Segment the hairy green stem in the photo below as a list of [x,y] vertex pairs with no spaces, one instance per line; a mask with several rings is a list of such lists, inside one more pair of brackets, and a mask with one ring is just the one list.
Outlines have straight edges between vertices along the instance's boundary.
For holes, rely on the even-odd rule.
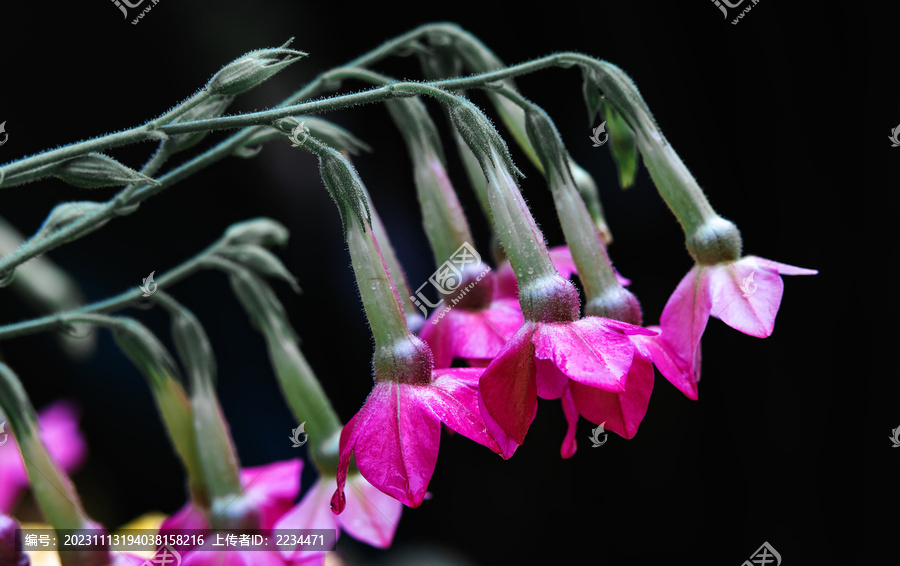
[[[0,327],[0,341],[8,339],[37,333],[45,331],[64,329],[80,319],[84,315],[110,313],[133,305],[143,300],[143,292],[139,286],[134,287],[117,295],[70,311],[58,313]],[[194,257],[161,276],[155,280],[158,290],[166,289],[192,274],[202,269],[218,267],[214,262],[209,261],[210,256],[221,244],[221,239]]]

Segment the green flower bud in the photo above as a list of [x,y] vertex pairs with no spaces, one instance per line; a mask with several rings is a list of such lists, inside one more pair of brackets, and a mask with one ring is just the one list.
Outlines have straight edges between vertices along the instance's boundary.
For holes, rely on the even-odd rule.
[[266,249],[256,245],[242,245],[223,248],[219,253],[229,259],[236,262],[265,277],[275,277],[288,283],[296,293],[300,293],[300,288],[294,277],[277,257]]
[[159,182],[136,171],[103,154],[97,153],[89,153],[89,154],[72,158],[49,167],[47,173],[58,178],[71,185],[81,188],[97,188],[135,184],[161,185]]
[[[105,203],[101,203],[90,201],[79,201],[77,202],[68,202],[57,205],[51,212],[37,233],[33,236],[32,240],[36,241],[50,236],[61,229],[86,216],[91,213],[98,212],[106,207]],[[104,221],[97,224],[93,229],[98,229],[108,221]]]
[[[210,95],[175,119],[171,123],[182,123],[218,117],[224,112],[234,99],[234,96]],[[163,143],[163,149],[170,154],[186,150],[200,142],[209,133],[201,131],[183,134],[172,135]]]
[[277,245],[282,246],[286,245],[289,235],[288,229],[280,223],[268,218],[262,217],[234,224],[226,230],[222,239],[225,244],[232,245],[241,245],[245,244],[267,246]]
[[212,78],[206,88],[210,93],[225,95],[237,95],[254,88],[286,67],[307,54],[302,52],[286,48],[292,40],[280,47],[253,51],[227,65]]

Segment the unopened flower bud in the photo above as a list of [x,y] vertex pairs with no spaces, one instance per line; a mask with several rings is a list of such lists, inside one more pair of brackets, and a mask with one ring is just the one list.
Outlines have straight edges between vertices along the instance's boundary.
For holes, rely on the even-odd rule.
[[139,184],[160,185],[159,182],[132,169],[105,155],[98,153],[90,153],[85,155],[69,159],[53,166],[49,169],[49,173],[69,184],[81,188],[98,188],[131,184]]
[[283,46],[278,48],[257,50],[249,53],[227,65],[212,78],[206,87],[208,91],[215,94],[230,95],[237,95],[245,92],[257,86],[292,63],[307,55],[306,53],[286,48],[290,41]]
[[240,245],[248,244],[253,245],[270,246],[275,245],[282,246],[286,244],[289,237],[289,231],[285,226],[274,220],[267,218],[257,218],[238,223],[231,226],[226,230],[223,239],[227,244]]
[[[190,108],[171,123],[182,123],[218,117],[224,112],[234,99],[234,96],[209,95],[201,102]],[[204,131],[171,135],[164,143],[163,147],[170,153],[175,153],[188,149],[201,141],[209,133]]]
[[[105,203],[94,202],[90,201],[80,201],[78,202],[68,202],[57,205],[50,213],[42,226],[32,239],[37,240],[45,238],[55,233],[61,229],[86,216],[91,213],[97,212],[105,208]],[[94,230],[104,225],[108,221],[104,221],[99,223],[93,228]]]

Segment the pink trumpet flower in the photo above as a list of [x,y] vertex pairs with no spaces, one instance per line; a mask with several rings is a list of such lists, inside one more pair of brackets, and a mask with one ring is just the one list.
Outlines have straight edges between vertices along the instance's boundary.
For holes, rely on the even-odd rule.
[[[303,462],[299,458],[255,467],[241,469],[241,483],[249,500],[256,504],[260,512],[260,529],[273,529],[278,521],[293,505],[300,491],[300,478]],[[289,566],[293,563],[283,559],[277,551],[251,551],[232,548],[221,550],[211,546],[215,537],[205,537],[203,548],[176,548],[184,554],[182,565],[187,566]],[[209,529],[209,522],[202,512],[191,501],[176,513],[163,522],[159,529]],[[308,525],[297,528],[313,528]]]
[[700,340],[711,314],[733,328],[751,336],[765,338],[772,334],[784,287],[781,275],[815,275],[817,271],[784,264],[753,256],[746,256],[735,262],[724,262],[713,265],[695,265],[681,281],[667,302],[660,317],[660,336],[665,348],[674,356],[671,362],[687,366],[686,379],[674,380],[663,372],[676,387],[692,400],[698,397],[697,383],[700,375]]
[[404,375],[383,378],[376,373],[376,384],[362,408],[344,427],[340,440],[340,459],[337,474],[337,489],[332,498],[332,510],[340,514],[346,506],[345,488],[351,454],[355,455],[356,464],[361,473],[372,485],[410,507],[418,507],[425,497],[427,487],[436,466],[442,422],[454,431],[499,453],[499,447],[487,430],[478,409],[478,380],[483,370],[474,368],[433,369],[430,352],[425,344],[410,336],[411,340],[418,341],[420,345],[408,359],[421,356]]
[[[241,483],[250,500],[256,504],[260,512],[260,529],[271,529],[282,515],[292,507],[300,491],[300,475],[304,464],[300,458],[267,464],[263,466],[246,468],[242,469],[240,475]],[[209,529],[209,521],[195,505],[190,501],[161,524],[160,529]]]
[[[399,501],[387,495],[371,484],[357,472],[351,472],[345,479],[350,488],[346,493],[347,506],[342,514],[336,515],[330,510],[330,502],[334,489],[335,477],[321,476],[299,503],[276,522],[275,529],[334,529],[338,538],[342,530],[356,539],[378,548],[386,548],[391,545],[403,507]],[[325,556],[324,552],[282,548],[281,555],[286,560],[292,560],[304,565],[323,564]]]
[[524,320],[519,303],[515,297],[500,297],[497,288],[498,278],[489,273],[483,273],[475,282],[475,287],[458,303],[441,310],[435,310],[429,318],[420,333],[420,337],[427,343],[433,352],[435,368],[449,368],[454,358],[470,359],[470,365],[484,367],[496,356],[508,340],[521,326]]
[[[502,450],[503,458],[509,458],[522,443],[537,410],[537,397],[563,400],[563,408],[572,428],[580,412],[594,422],[607,421],[609,429],[627,438],[632,438],[646,410],[652,383],[652,366],[647,380],[648,362],[643,358],[637,339],[643,336],[653,336],[654,332],[634,325],[600,317],[587,317],[571,322],[526,322],[485,370],[479,384],[482,415]],[[562,453],[565,458],[574,454],[574,429],[570,428]]]
[[[38,423],[41,430],[41,439],[55,462],[68,473],[76,470],[84,463],[87,453],[87,447],[84,438],[78,428],[80,410],[73,402],[63,400],[57,401],[41,410],[38,415]],[[0,479],[0,513],[11,513],[19,494],[29,485],[26,470],[15,441],[7,442],[7,434],[12,441],[11,430],[0,430]]]

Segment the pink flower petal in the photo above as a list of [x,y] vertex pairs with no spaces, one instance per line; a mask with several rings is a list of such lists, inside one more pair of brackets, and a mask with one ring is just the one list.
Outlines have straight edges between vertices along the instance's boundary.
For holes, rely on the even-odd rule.
[[652,334],[652,331],[624,323],[598,317],[586,317],[572,323],[540,323],[533,338],[536,358],[551,360],[568,378],[588,386],[597,387],[611,391],[621,391],[633,357],[634,347],[628,334]]
[[[337,538],[340,534],[338,528],[338,516],[333,514],[330,509],[330,499],[334,478],[325,477],[318,480],[304,496],[300,503],[288,511],[278,519],[273,528],[289,530],[302,529],[335,529]],[[279,552],[284,560],[295,560],[301,558],[312,558],[312,554],[321,554],[325,552],[299,550],[300,546],[293,548],[280,547]]]
[[491,359],[496,356],[509,338],[520,328],[524,321],[518,300],[506,298],[493,301],[487,309],[475,310],[456,308],[447,313],[443,319],[437,320],[434,314],[429,319],[419,336],[433,349],[435,369],[450,367],[453,358]]
[[577,274],[577,266],[576,266],[570,250],[568,246],[557,246],[549,250],[549,254],[552,262],[561,277],[566,280],[570,279],[572,275]]
[[518,294],[517,279],[509,261],[505,261],[496,271],[495,280],[494,296],[495,300],[499,298],[517,298]]
[[576,382],[570,382],[572,398],[578,413],[595,424],[606,423],[603,428],[617,433],[625,438],[631,438],[635,435],[647,409],[652,391],[654,374],[652,364],[636,351],[632,365],[627,379],[625,391],[616,393],[586,386]]
[[689,361],[696,375],[699,371],[699,343],[708,321],[712,303],[709,291],[709,280],[708,269],[695,265],[684,277],[671,295],[662,312],[660,319],[661,334],[674,353],[683,360]]
[[[365,404],[355,418],[353,449],[358,469],[371,484],[410,507],[418,507],[424,499],[425,491],[436,466],[440,437],[440,422],[433,413],[422,407],[411,390],[417,386],[399,384],[391,381],[377,382]],[[343,464],[344,440],[342,433],[341,465]]]
[[349,488],[347,492],[348,505],[345,512],[336,518],[343,529],[354,538],[373,546],[380,548],[386,548],[391,545],[402,513],[403,506],[399,501],[385,494],[371,484],[361,474],[349,474],[347,481]]
[[300,491],[300,475],[302,471],[302,460],[296,459],[279,462],[274,462],[263,466],[241,469],[241,481],[246,493],[258,506],[261,512],[261,529],[269,529],[285,513],[293,506]]
[[708,267],[711,302],[711,314],[737,330],[749,335],[762,338],[771,335],[783,293],[783,282],[779,274],[775,271],[761,269],[752,258],[745,258],[737,262]]
[[333,514],[339,514],[343,512],[346,504],[346,500],[344,491],[351,457],[356,440],[356,422],[361,413],[364,419],[370,418],[371,414],[365,411],[365,404],[362,409],[342,428],[339,444],[339,460],[336,478],[336,489],[331,500],[331,506]]
[[651,360],[660,372],[668,381],[689,398],[694,400],[698,400],[698,386],[700,367],[699,363],[692,368],[689,363],[679,357],[665,339],[662,328],[652,326],[648,329],[659,331],[659,335],[646,337],[642,336],[634,338],[635,343],[645,357]]
[[746,256],[742,259],[753,259],[761,269],[775,271],[780,274],[785,275],[813,275],[818,274],[817,270],[798,267],[773,261],[755,256]]
[[85,461],[87,454],[87,447],[84,438],[78,428],[81,412],[77,404],[70,401],[60,400],[47,406],[39,412],[38,420],[41,428],[41,438],[55,462],[68,472],[78,469]]
[[536,371],[532,338],[537,325],[527,321],[512,338],[484,371],[479,382],[479,405],[484,422],[501,447],[503,456],[507,459],[515,450],[513,444],[521,445],[537,410],[536,379]]
[[567,459],[573,456],[577,450],[577,443],[575,436],[577,429],[578,413],[572,397],[571,391],[567,390],[565,394],[561,397],[563,411],[567,422],[567,432],[561,447],[561,457]]
[[433,386],[415,388],[423,407],[427,407],[439,420],[456,432],[491,449],[497,453],[502,452],[495,439],[488,433],[478,407],[478,388],[479,380],[484,370],[477,368],[454,368],[433,371]]
[[190,501],[175,513],[164,520],[160,525],[160,529],[207,529],[209,525],[207,517]]
[[[577,267],[571,254],[571,249],[567,246],[558,246],[549,250],[549,254],[552,262],[563,279],[570,279],[573,274],[577,274]],[[613,268],[614,273],[618,282],[624,286],[630,285],[631,281],[620,274]]]
[[537,385],[537,394],[539,398],[546,399],[559,399],[567,392],[568,388],[569,378],[563,373],[559,369],[551,360],[541,359],[536,359]]
[[221,550],[192,550],[184,554],[181,566],[288,566],[276,551],[253,551],[229,549]]

